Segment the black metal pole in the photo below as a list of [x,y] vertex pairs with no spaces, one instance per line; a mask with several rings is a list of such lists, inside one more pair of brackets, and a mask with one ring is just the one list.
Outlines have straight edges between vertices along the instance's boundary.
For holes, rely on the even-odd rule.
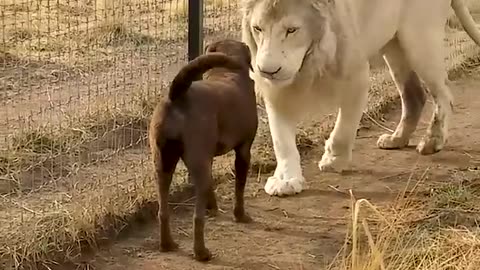
[[190,61],[202,54],[203,50],[203,0],[188,0],[188,60]]
[[[188,62],[194,59],[203,53],[203,0],[188,0]],[[192,179],[189,173],[188,182],[193,185]],[[203,76],[199,76],[196,80],[201,80]]]

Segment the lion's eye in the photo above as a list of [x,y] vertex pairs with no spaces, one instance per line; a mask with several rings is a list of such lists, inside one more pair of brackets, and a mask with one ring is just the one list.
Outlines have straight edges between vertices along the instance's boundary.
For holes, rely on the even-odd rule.
[[298,29],[299,28],[291,27],[289,29],[288,27],[286,34],[287,32],[287,35],[295,33]]
[[253,29],[258,32],[261,32],[263,30],[258,26],[253,26]]

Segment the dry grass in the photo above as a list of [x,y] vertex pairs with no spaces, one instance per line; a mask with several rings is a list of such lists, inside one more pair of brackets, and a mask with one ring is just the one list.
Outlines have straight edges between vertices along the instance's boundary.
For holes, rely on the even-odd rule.
[[[171,3],[169,8],[170,12],[171,15],[180,20],[182,20],[188,17],[188,0],[176,0]],[[220,9],[225,7],[229,7],[231,3],[238,2],[238,0],[204,0],[205,9],[207,10],[216,9]]]
[[83,110],[64,111],[62,117],[68,120],[62,125],[47,122],[11,133],[7,138],[8,145],[0,150],[0,175],[3,182],[0,186],[0,194],[21,193],[42,187],[44,181],[56,181],[61,178],[67,178],[78,171],[81,167],[85,167],[103,160],[107,160],[122,151],[136,147],[145,147],[148,121],[156,103],[161,96],[153,97],[146,94],[144,90],[132,90],[131,96],[128,103],[120,107],[108,100],[98,98],[90,104],[95,110],[87,108]]
[[[2,233],[0,240],[0,265],[5,262],[10,267],[18,268],[50,264],[54,258],[56,262],[69,261],[79,254],[82,248],[93,246],[113,230],[120,230],[128,224],[132,214],[148,208],[155,191],[149,170],[141,163],[130,164],[120,163],[110,169],[104,167],[100,162],[114,155],[121,156],[119,148],[115,153],[109,152],[92,160],[87,164],[78,164],[79,159],[71,156],[91,153],[92,138],[102,138],[101,146],[105,143],[105,138],[115,127],[126,128],[128,122],[133,123],[141,131],[136,141],[128,140],[132,144],[124,147],[128,148],[140,143],[145,135],[147,116],[144,112],[144,104],[139,102],[128,111],[111,111],[82,118],[84,122],[79,122],[69,130],[53,133],[47,128],[26,134],[17,134],[12,147],[16,150],[8,153],[10,158],[16,159],[30,157],[29,161],[16,166],[24,165],[23,170],[35,170],[35,167],[48,167],[47,161],[53,159],[55,165],[72,168],[63,174],[75,173],[83,166],[89,166],[89,170],[99,171],[98,179],[87,182],[81,173],[76,177],[72,175],[70,180],[75,186],[66,190],[59,187],[52,191],[31,192],[17,198],[1,195],[2,205],[8,205],[9,211],[0,212],[0,229]],[[111,171],[126,166],[133,166],[138,179],[123,179]],[[184,182],[184,172],[181,167],[177,175],[174,189]],[[14,192],[29,190],[28,188],[16,186]],[[40,162],[32,165],[32,155]],[[7,226],[16,226],[16,230],[7,230]],[[109,134],[117,141],[119,134]],[[14,168],[9,167],[10,176]],[[50,181],[55,177],[49,176]],[[97,160],[101,164],[94,164]]]
[[[122,50],[132,47],[181,39],[185,38],[185,30],[187,11],[187,5],[185,0],[160,1],[146,0],[121,1],[105,0],[64,0],[47,2],[38,0],[21,0],[19,1],[6,1],[2,6],[1,21],[4,26],[0,40],[2,53],[9,53],[22,58],[49,59],[69,65],[85,65],[103,61],[105,57],[105,49],[122,46]],[[206,10],[211,11],[220,8],[227,10],[234,4],[235,0],[205,0]],[[161,29],[149,31],[153,25],[162,25]]]
[[415,192],[415,188],[425,183],[415,183],[408,196],[400,193],[394,206],[382,210],[365,200],[356,200],[352,193],[352,230],[347,236],[348,240],[336,261],[331,265],[331,269],[372,270],[383,270],[387,269],[404,270],[416,269],[421,270],[480,269],[480,232],[478,228],[480,220],[480,171],[476,170],[453,179],[448,183],[432,189],[428,197],[420,196]]
[[[24,3],[20,0],[5,5],[2,14],[2,22],[4,26],[2,47],[4,51],[23,59],[33,59],[43,61],[54,61],[73,68],[80,66],[92,66],[109,58],[104,54],[104,50],[121,45],[135,47],[148,43],[161,41],[169,38],[163,33],[150,33],[138,27],[138,23],[152,15],[160,19],[165,16],[161,5],[155,5],[148,0],[126,1],[123,6],[110,6],[107,2],[114,3],[109,0],[103,0],[89,1],[85,0],[29,1]],[[149,14],[145,14],[142,9],[149,6],[152,8]],[[177,25],[168,25],[174,29]],[[116,5],[120,1],[115,1]]]
[[[22,225],[14,231],[5,231],[1,239],[0,252],[2,263],[7,263],[3,269],[8,267],[19,268],[46,265],[55,261],[59,263],[73,259],[81,252],[82,248],[95,246],[98,241],[113,231],[123,228],[128,224],[131,213],[137,213],[146,208],[146,204],[154,195],[153,180],[146,178],[141,181],[132,183],[119,183],[117,179],[106,179],[100,184],[93,185],[91,190],[77,191],[75,203],[59,203],[51,200],[48,211],[37,212],[31,209],[32,213],[23,215],[22,220]],[[49,199],[50,193],[43,199]],[[97,191],[92,190],[97,187]]]

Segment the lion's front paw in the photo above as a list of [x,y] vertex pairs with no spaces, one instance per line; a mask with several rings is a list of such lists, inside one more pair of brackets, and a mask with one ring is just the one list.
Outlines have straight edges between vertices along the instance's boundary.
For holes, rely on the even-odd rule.
[[267,194],[274,196],[284,196],[293,195],[299,193],[304,189],[305,181],[303,177],[283,178],[275,176],[268,177],[268,179],[266,184],[264,188]]
[[417,152],[421,154],[422,155],[430,155],[438,152],[442,150],[445,143],[445,141],[442,136],[428,136],[428,135],[422,138],[422,139],[417,146]]
[[321,160],[318,164],[320,170],[324,172],[335,172],[340,173],[346,169],[350,165],[351,159],[347,157],[341,156],[334,156],[328,153],[324,153]]
[[400,149],[405,147],[408,146],[409,141],[406,139],[398,137],[396,137],[390,134],[383,134],[378,138],[377,143],[377,147],[381,149]]

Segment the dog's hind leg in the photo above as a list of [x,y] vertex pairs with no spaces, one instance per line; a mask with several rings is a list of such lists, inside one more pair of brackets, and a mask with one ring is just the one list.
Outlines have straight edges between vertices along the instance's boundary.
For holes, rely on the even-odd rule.
[[244,192],[247,179],[248,172],[250,164],[251,155],[250,151],[251,147],[253,141],[249,142],[242,145],[236,148],[235,151],[236,156],[235,159],[235,174],[236,178],[235,191],[235,195],[234,216],[236,222],[244,223],[248,223],[252,221],[252,218],[245,212],[244,203]]
[[175,243],[171,236],[168,199],[170,186],[175,169],[180,157],[180,153],[168,146],[162,149],[158,152],[153,154],[153,156],[157,180],[159,208],[158,216],[160,224],[160,246],[162,251],[166,252],[178,249],[178,244]]
[[196,197],[193,221],[194,237],[194,256],[197,261],[206,261],[210,260],[212,256],[210,252],[205,246],[204,233],[206,209],[209,195],[213,190],[212,165],[213,160],[206,152],[198,141],[191,143],[184,147],[189,150],[185,154],[184,161],[194,184]]
[[[208,210],[208,214],[210,217],[214,217],[217,216],[218,212],[218,206],[215,193],[213,186],[212,185],[212,189],[209,192],[209,194],[207,200],[207,204],[206,209]],[[188,179],[189,183],[192,184],[194,183],[192,178],[189,174]]]
[[394,39],[387,44],[384,49],[384,57],[390,70],[390,73],[395,83],[401,98],[402,108],[402,113],[400,121],[393,134],[384,134],[380,136],[377,142],[377,146],[381,149],[401,149],[408,145],[411,135],[415,130],[420,119],[426,100],[426,93],[422,86],[419,78],[416,72],[411,68],[404,51],[400,46],[398,39]]
[[[218,212],[218,206],[215,193],[214,190],[213,186],[212,188],[209,192],[206,209],[208,210],[208,214],[210,217],[214,217],[217,216]],[[188,178],[188,182],[191,184],[193,184],[193,180],[191,176],[189,174]]]

